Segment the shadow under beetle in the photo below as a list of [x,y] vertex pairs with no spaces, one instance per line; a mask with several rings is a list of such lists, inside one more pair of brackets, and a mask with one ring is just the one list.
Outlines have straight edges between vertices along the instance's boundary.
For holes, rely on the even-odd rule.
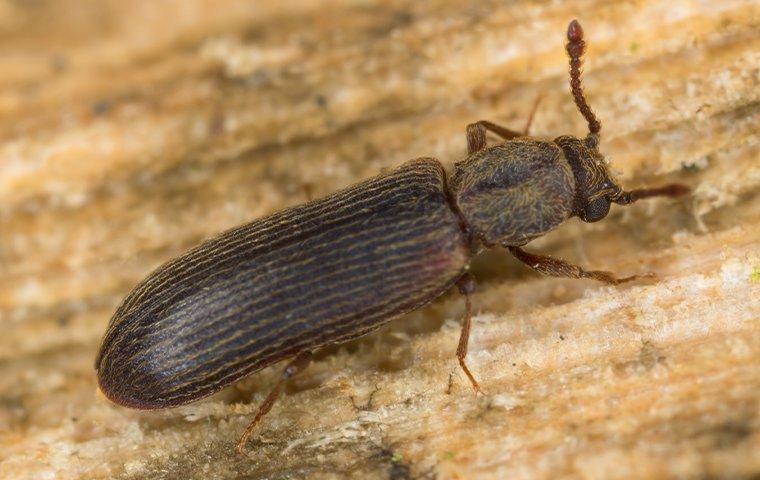
[[[437,159],[417,158],[395,170],[307,204],[288,209],[228,231],[157,268],[126,297],[113,316],[95,362],[101,391],[117,404],[138,409],[157,409],[182,405],[205,397],[241,378],[281,360],[293,358],[236,446],[241,453],[255,426],[274,404],[286,380],[305,367],[315,349],[367,334],[393,318],[427,304],[455,284],[465,296],[466,310],[456,355],[463,370],[476,390],[480,387],[465,363],[470,327],[473,278],[467,271],[470,258],[484,248],[505,247],[519,260],[544,275],[594,279],[615,285],[638,277],[616,278],[609,272],[589,271],[556,258],[528,253],[520,247],[575,215],[586,222],[596,222],[607,216],[612,202],[625,206],[645,197],[686,195],[688,188],[678,183],[652,189],[625,191],[611,179],[604,159],[598,150],[600,124],[584,97],[581,82],[581,60],[585,47],[581,25],[574,19],[567,30],[571,91],[576,105],[588,123],[589,133],[584,139],[563,135],[549,142],[529,136],[483,120],[466,126],[468,156],[456,165],[450,179]],[[504,142],[487,147],[487,130],[503,138]]]

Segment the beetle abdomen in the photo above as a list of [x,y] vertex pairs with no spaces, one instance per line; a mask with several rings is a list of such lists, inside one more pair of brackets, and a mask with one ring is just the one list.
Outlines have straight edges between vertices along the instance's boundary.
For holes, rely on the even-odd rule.
[[102,392],[117,403],[136,408],[160,408],[187,403],[208,395],[242,377],[299,352],[365,334],[398,315],[418,307],[444,292],[463,273],[470,255],[467,239],[445,197],[445,171],[435,159],[417,159],[392,172],[369,180],[325,198],[232,229],[158,268],[129,294],[113,316],[95,364]]

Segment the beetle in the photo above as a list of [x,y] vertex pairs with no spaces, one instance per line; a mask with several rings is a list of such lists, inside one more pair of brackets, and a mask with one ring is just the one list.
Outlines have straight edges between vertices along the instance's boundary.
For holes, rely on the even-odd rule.
[[[485,248],[503,247],[539,273],[552,276],[595,279],[612,285],[632,280],[638,275],[618,278],[608,272],[590,271],[556,258],[527,252],[521,247],[573,217],[593,223],[607,216],[611,203],[623,205],[654,196],[676,197],[690,192],[686,185],[672,184],[657,188],[626,191],[614,182],[598,149],[601,125],[585,99],[581,81],[581,65],[585,47],[581,25],[574,19],[566,30],[571,94],[590,131],[585,138],[561,136],[549,141],[527,136],[527,131],[517,132],[484,120],[466,126],[468,156],[455,164],[451,177],[435,158],[421,158],[321,199],[290,208],[222,233],[159,267],[133,289],[116,310],[106,332],[95,363],[100,390],[116,404],[139,409],[158,409],[182,405],[209,396],[235,381],[281,360],[292,359],[236,445],[241,454],[255,426],[274,404],[285,381],[307,366],[313,350],[365,335],[394,318],[425,305],[455,285],[465,297],[465,311],[456,354],[459,364],[477,393],[479,385],[465,363],[471,320],[471,300],[475,282],[468,270],[470,259]],[[503,142],[488,147],[486,141],[487,130],[503,138]]]

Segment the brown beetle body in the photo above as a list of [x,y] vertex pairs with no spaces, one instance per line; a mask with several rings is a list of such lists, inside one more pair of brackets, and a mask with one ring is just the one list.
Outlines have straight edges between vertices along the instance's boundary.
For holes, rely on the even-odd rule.
[[[590,126],[586,138],[562,136],[550,141],[526,136],[484,120],[467,126],[468,156],[456,165],[450,181],[437,159],[414,159],[395,170],[321,199],[274,214],[229,231],[166,263],[141,282],[125,299],[114,315],[95,363],[101,390],[118,405],[149,409],[171,407],[198,400],[251,373],[283,359],[295,357],[237,445],[240,451],[253,427],[271,407],[280,392],[283,381],[305,366],[313,350],[366,334],[395,317],[430,302],[456,283],[466,298],[466,311],[456,357],[476,391],[479,385],[465,363],[470,326],[473,280],[467,271],[471,256],[486,247],[506,247],[519,260],[546,275],[596,279],[614,285],[637,277],[616,278],[608,272],[588,271],[558,259],[527,253],[519,247],[553,229],[572,216],[594,223],[608,214],[611,202],[626,205],[639,199],[656,196],[679,196],[689,191],[678,183],[655,189],[625,191],[611,179],[604,159],[598,150],[600,124],[587,104],[580,85],[580,60],[584,47],[582,29],[574,20],[567,33],[573,98]],[[486,146],[486,129],[504,138],[504,143]]]
[[471,253],[457,214],[450,208],[445,193],[445,172],[436,160],[422,159],[409,162],[396,170],[314,202],[286,210],[229,231],[162,266],[137,286],[119,307],[106,334],[97,362],[101,390],[116,403],[135,408],[162,408],[184,404],[206,396],[244,376],[280,360],[368,333],[397,315],[416,309],[446,291],[463,273]]

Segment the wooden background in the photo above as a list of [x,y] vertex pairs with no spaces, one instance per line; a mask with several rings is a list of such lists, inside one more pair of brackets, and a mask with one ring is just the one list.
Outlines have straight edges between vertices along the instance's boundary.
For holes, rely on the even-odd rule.
[[[0,478],[73,478],[274,478],[552,478],[758,478],[760,465],[760,7],[754,0],[514,1],[228,1],[3,0],[0,11]],[[574,219],[530,248],[622,274],[654,270],[659,279],[611,289],[593,282],[540,278],[499,251],[486,254],[473,265],[479,281],[469,363],[487,394],[475,398],[454,357],[463,300],[453,293],[368,338],[322,353],[265,420],[251,460],[238,457],[231,448],[282,366],[267,369],[201,403],[165,412],[135,412],[111,405],[96,391],[94,356],[111,313],[124,294],[155,266],[219,231],[304,200],[308,189],[320,196],[418,156],[436,156],[449,167],[465,153],[464,125],[485,118],[520,129],[536,96],[544,94],[532,131],[537,136],[586,133],[568,93],[563,42],[568,20],[578,17],[590,43],[585,72],[588,95],[603,124],[602,148],[621,182],[630,187],[680,180],[695,188],[692,198],[616,207],[605,222],[588,226]]]

